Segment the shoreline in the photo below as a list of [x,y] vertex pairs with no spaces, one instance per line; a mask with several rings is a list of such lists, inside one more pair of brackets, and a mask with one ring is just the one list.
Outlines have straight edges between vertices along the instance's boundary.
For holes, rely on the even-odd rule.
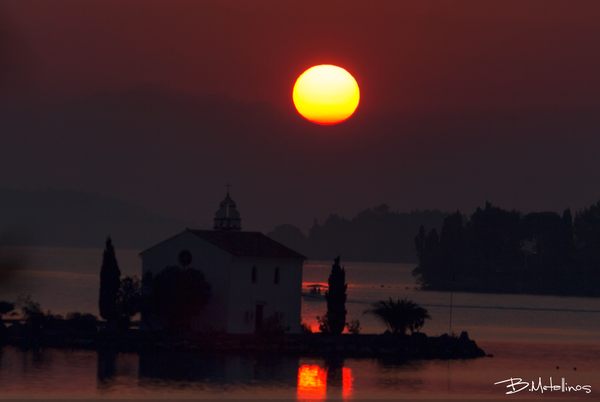
[[119,352],[165,351],[180,352],[180,351],[203,354],[279,354],[306,357],[325,357],[330,356],[360,358],[390,358],[400,360],[429,359],[459,359],[485,357],[486,353],[464,332],[459,336],[452,337],[446,334],[435,337],[429,337],[423,333],[414,333],[410,335],[395,335],[387,333],[379,335],[367,334],[353,334],[327,335],[319,333],[309,334],[235,334],[213,333],[175,333],[129,330],[118,333],[109,333],[105,331],[88,332],[20,333],[9,328],[5,329],[0,337],[0,347],[7,345],[28,349],[43,348],[68,348],[90,350],[113,350]]

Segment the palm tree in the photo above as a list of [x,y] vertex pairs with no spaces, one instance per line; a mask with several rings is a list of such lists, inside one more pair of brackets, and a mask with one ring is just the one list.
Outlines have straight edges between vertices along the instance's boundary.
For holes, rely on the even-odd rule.
[[410,332],[419,332],[423,326],[426,319],[431,319],[426,309],[423,308],[411,302],[414,310],[411,311],[412,322],[409,326]]
[[431,319],[426,309],[420,307],[415,303],[405,298],[394,302],[390,296],[389,302],[383,300],[373,304],[371,309],[364,310],[364,314],[372,314],[388,327],[393,334],[405,334],[408,328],[411,332],[418,332],[424,324],[425,319]]

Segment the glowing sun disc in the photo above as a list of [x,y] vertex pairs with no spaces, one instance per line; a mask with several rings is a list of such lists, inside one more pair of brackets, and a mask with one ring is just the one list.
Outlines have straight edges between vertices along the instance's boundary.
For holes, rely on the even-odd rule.
[[352,75],[342,68],[334,65],[319,65],[310,68],[300,75],[294,86],[293,93],[293,101],[297,110],[303,117],[312,122],[325,125],[340,123],[351,117],[358,105],[360,96],[358,84]]

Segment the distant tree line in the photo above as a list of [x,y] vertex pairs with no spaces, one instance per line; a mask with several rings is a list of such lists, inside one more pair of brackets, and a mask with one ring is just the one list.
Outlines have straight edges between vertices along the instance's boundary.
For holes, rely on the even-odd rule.
[[466,224],[459,211],[445,218],[440,233],[434,228],[428,232],[421,226],[415,239],[416,253],[419,262],[413,273],[422,289],[507,293],[519,293],[594,296],[600,295],[600,202],[578,212],[573,219],[570,209],[566,209],[561,216],[554,212],[534,212],[524,215],[515,210],[504,210],[487,202],[484,210],[478,207]]
[[409,213],[401,213],[393,210],[386,204],[360,212],[351,220],[332,213],[322,225],[315,220],[306,237],[301,230],[292,225],[286,224],[276,227],[274,231],[267,233],[268,236],[314,260],[328,260],[340,254],[348,261],[383,262],[400,262],[405,263],[418,262],[414,252],[413,242],[414,234],[422,225],[439,229],[449,213],[444,213],[437,210],[413,211]]

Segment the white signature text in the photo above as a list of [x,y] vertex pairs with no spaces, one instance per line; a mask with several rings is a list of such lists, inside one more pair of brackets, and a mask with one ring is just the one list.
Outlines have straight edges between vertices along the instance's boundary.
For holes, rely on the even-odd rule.
[[527,382],[522,380],[522,378],[511,378],[494,383],[494,385],[507,383],[506,388],[510,389],[505,393],[508,395],[517,393],[526,390],[531,392],[538,391],[542,393],[547,392],[576,392],[585,391],[587,394],[591,393],[591,385],[569,385],[563,377],[560,383],[553,383],[552,377],[549,378],[549,383],[545,385],[542,383],[542,379],[540,376],[536,386],[536,381]]

